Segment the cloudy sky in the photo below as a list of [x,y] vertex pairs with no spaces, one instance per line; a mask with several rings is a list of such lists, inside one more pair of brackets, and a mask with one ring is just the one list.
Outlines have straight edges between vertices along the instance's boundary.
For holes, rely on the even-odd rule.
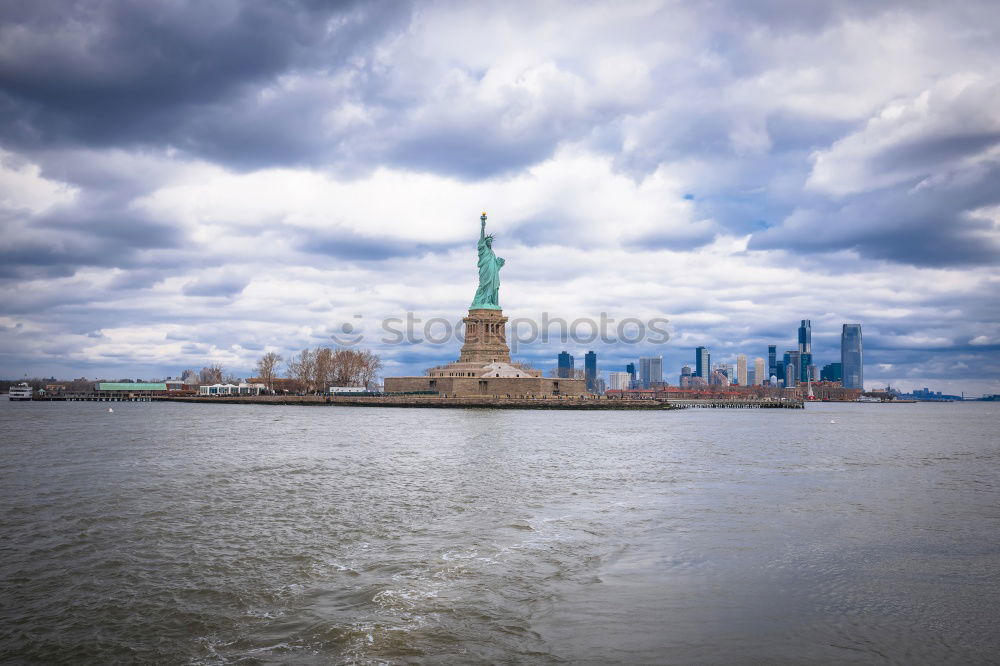
[[766,355],[767,343],[794,349],[797,320],[811,318],[817,364],[839,360],[839,332],[844,321],[864,324],[866,385],[1000,393],[1000,5],[994,2],[747,1],[563,3],[61,1],[0,4],[0,376],[162,377],[215,362],[244,375],[264,351],[330,344],[346,323],[385,359],[387,375],[410,373],[456,357],[459,343],[389,344],[380,322],[386,317],[460,318],[476,290],[475,250],[480,210],[488,211],[503,269],[500,303],[511,318],[669,318],[670,341],[629,345],[551,341],[521,346],[515,356],[549,369],[563,347],[578,355],[594,347],[605,372],[641,355],[662,354],[671,381],[699,344],[711,347],[714,362]]

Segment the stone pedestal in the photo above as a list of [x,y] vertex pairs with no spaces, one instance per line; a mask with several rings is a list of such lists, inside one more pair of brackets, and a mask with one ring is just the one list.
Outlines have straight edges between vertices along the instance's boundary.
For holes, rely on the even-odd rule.
[[465,327],[465,340],[460,353],[459,363],[476,363],[487,364],[500,362],[505,363],[511,363],[509,347],[506,341],[505,325],[508,320],[503,314],[501,310],[483,309],[472,309],[463,320]]

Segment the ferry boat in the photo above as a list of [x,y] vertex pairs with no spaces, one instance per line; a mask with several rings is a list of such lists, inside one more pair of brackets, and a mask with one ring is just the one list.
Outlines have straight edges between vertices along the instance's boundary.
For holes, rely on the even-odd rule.
[[29,384],[23,382],[19,384],[10,386],[8,392],[8,396],[9,400],[21,400],[28,401],[32,399],[33,391]]

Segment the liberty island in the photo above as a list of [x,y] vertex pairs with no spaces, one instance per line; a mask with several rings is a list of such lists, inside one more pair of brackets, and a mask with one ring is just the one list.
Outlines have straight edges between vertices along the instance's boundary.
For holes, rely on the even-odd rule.
[[480,233],[477,248],[478,285],[467,316],[463,318],[465,338],[458,361],[429,369],[425,376],[387,377],[383,380],[386,393],[402,393],[431,392],[453,397],[474,396],[541,397],[588,396],[585,380],[572,378],[545,378],[542,372],[511,360],[505,328],[508,318],[504,316],[499,302],[500,270],[506,263],[504,259],[497,256],[493,248],[495,235],[486,233],[487,214],[483,212],[480,218]]

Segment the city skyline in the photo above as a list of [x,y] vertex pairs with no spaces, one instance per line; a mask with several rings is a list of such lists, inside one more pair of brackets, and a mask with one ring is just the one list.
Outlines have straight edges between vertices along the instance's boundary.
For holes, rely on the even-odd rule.
[[334,345],[346,327],[366,333],[364,345],[385,359],[384,375],[418,374],[460,346],[379,343],[378,322],[407,313],[454,320],[475,287],[466,250],[485,208],[507,261],[500,297],[509,316],[538,319],[547,310],[562,318],[670,319],[671,340],[656,347],[551,341],[515,351],[516,358],[544,368],[568,344],[580,355],[592,349],[606,368],[661,354],[669,377],[703,345],[719,364],[762,355],[768,344],[799,352],[795,324],[810,320],[813,366],[839,362],[840,326],[863,322],[867,386],[937,387],[947,393],[1000,393],[1000,313],[994,305],[1000,256],[1000,58],[1000,8],[993,3],[723,3],[688,7],[656,2],[623,5],[367,4],[148,3],[124,12],[117,3],[21,3],[1,10],[0,31],[0,378],[166,376],[216,363],[243,375],[266,350],[288,356],[318,345]]

